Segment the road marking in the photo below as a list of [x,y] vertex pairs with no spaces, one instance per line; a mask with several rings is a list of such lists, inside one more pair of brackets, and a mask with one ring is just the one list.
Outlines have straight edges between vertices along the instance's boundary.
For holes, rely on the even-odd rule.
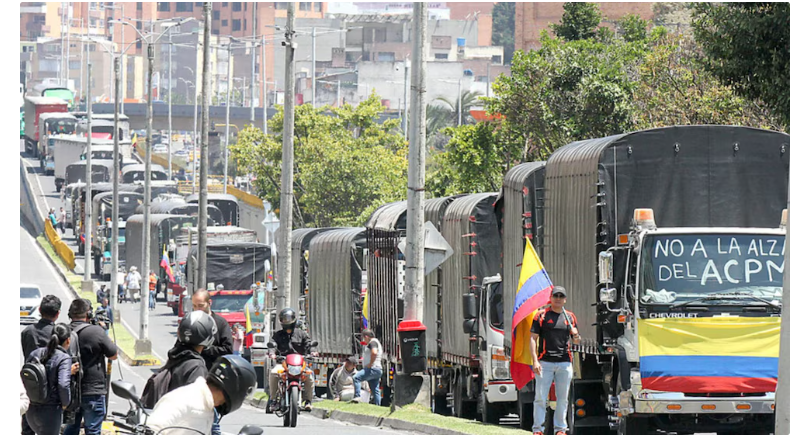
[[[35,194],[34,196],[35,206],[42,220],[46,217],[45,216],[39,206],[38,201]],[[39,192],[41,195],[45,195],[38,176],[34,172],[33,176],[39,188]],[[21,157],[22,163],[28,167],[33,168],[33,167],[26,159]],[[26,169],[25,177],[28,177],[28,173]],[[44,202],[47,207],[47,202],[45,198]]]

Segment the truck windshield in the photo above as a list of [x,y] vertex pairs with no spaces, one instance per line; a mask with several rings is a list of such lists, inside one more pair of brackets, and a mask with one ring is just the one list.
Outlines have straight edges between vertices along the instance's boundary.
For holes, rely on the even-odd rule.
[[251,295],[247,294],[241,295],[218,295],[212,296],[212,310],[216,312],[244,312],[246,303],[251,299]]
[[643,246],[640,275],[639,294],[641,302],[652,304],[674,304],[713,295],[715,299],[708,299],[705,303],[750,304],[757,298],[781,303],[783,288],[784,252],[785,237],[781,235],[729,234],[681,234],[677,235],[655,235],[646,237]]

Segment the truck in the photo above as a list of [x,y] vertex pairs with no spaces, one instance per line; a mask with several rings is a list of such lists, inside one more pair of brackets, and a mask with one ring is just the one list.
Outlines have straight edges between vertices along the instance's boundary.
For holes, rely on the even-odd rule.
[[[93,228],[92,248],[96,274],[102,274],[104,280],[109,280],[111,271],[111,248],[110,244],[112,231],[112,209],[114,200],[113,191],[108,191],[94,195],[92,216],[96,217],[96,224]],[[137,186],[127,185],[120,185],[118,195],[118,209],[119,221],[118,250],[120,265],[124,265],[125,253],[125,228],[127,218],[134,214],[135,207],[143,201],[143,195],[135,191]]]
[[[229,194],[209,193],[207,198],[208,204],[211,204],[217,207],[223,214],[223,221],[222,225],[226,225],[239,226],[239,204],[238,199],[234,196]],[[199,203],[199,194],[193,194],[186,197],[186,201],[189,203]]]
[[[92,160],[92,183],[106,183],[110,181],[113,176],[113,161],[107,160]],[[87,160],[80,160],[69,164],[66,166],[64,183],[67,185],[86,180],[86,172]]]
[[50,112],[46,113],[42,113],[39,118],[39,137],[37,153],[40,161],[40,168],[44,171],[46,175],[53,175],[55,169],[53,156],[54,138],[64,135],[71,135],[75,133],[75,127],[78,120],[72,115],[65,112]]
[[73,108],[73,103],[75,98],[75,94],[72,80],[71,80],[67,87],[56,83],[41,83],[29,88],[28,93],[29,96],[42,97],[56,98],[65,102],[70,110]]
[[[173,314],[183,317],[184,311],[182,301],[188,284],[185,273],[186,261],[191,247],[198,244],[198,230],[195,226],[190,228],[182,228],[180,233],[175,240],[176,248],[170,259],[173,270],[181,272],[176,274],[176,282],[165,282],[167,305],[172,308]],[[252,243],[257,242],[257,235],[255,231],[243,228],[228,226],[206,227],[207,240],[209,244],[232,242],[241,242]]]
[[[101,134],[106,135],[113,141],[114,137],[114,114],[92,114],[92,131],[93,135]],[[119,114],[119,135],[120,141],[125,141],[130,142],[130,123],[127,115]],[[88,121],[84,115],[79,121],[77,128],[78,130],[77,135],[86,136],[88,129]]]
[[[651,431],[767,434],[773,431],[784,261],[785,213],[788,198],[789,136],[782,133],[743,127],[709,125],[666,127],[577,142],[561,147],[547,160],[540,206],[541,259],[553,283],[564,286],[569,293],[568,308],[575,313],[583,341],[572,349],[574,374],[568,408],[568,420],[571,434],[599,433],[638,434]],[[503,282],[504,296],[513,300],[517,282]],[[766,324],[759,341],[741,337]]]
[[66,182],[66,172],[67,166],[73,163],[81,161],[81,156],[84,152],[87,144],[87,139],[76,135],[65,135],[53,138],[53,161],[56,192],[60,192],[63,186],[70,184],[72,182]]
[[38,156],[39,138],[39,118],[41,114],[52,112],[67,112],[67,102],[59,98],[43,96],[26,96],[24,108],[25,140],[25,151],[36,157]]

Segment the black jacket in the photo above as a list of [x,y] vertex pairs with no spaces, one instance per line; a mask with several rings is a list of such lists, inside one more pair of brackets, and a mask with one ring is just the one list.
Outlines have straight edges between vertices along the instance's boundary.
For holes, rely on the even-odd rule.
[[177,388],[188,385],[197,379],[206,376],[208,372],[204,358],[192,348],[183,344],[179,344],[168,352],[168,360],[166,364],[171,373],[171,379],[169,384],[168,391],[171,391]]
[[[48,390],[47,405],[67,406],[70,402],[71,393],[70,388],[72,359],[65,349],[60,346],[58,346],[49,360],[44,364],[47,374]],[[34,356],[41,361],[46,353],[47,349],[43,347],[33,351],[26,361],[30,361]]]
[[26,361],[30,355],[34,350],[47,345],[51,337],[54,325],[52,321],[44,319],[40,319],[37,323],[27,326],[21,333],[21,344],[23,353],[23,357]]
[[290,336],[290,334],[283,330],[276,331],[272,336],[270,342],[271,343],[275,344],[276,348],[274,353],[281,356],[286,356],[294,353],[302,355],[306,355],[311,352],[317,350],[311,348],[311,338],[306,332],[298,328],[294,328]]
[[[214,362],[221,356],[228,355],[233,353],[233,343],[232,332],[226,320],[212,311],[211,315],[215,322],[217,327],[217,332],[214,337],[214,341],[212,345],[205,348],[201,354],[206,364],[206,368],[210,369]],[[182,345],[178,339],[172,349]]]

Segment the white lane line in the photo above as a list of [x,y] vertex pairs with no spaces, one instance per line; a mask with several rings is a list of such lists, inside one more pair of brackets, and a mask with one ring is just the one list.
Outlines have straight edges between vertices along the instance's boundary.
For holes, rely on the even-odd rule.
[[55,271],[47,256],[47,253],[43,249],[37,242],[28,232],[23,230],[24,234],[30,239],[30,243],[33,245],[45,264],[45,268],[49,270],[64,293],[67,297],[67,299],[71,302],[73,298],[71,293],[64,282],[60,275]]
[[[42,220],[45,218],[45,215],[43,214],[38,202],[36,195],[34,195],[35,206]],[[43,197],[44,192],[38,176],[33,173],[33,178],[34,178],[39,188],[39,192]],[[33,167],[26,159],[22,158],[23,164],[28,167],[33,168]],[[27,170],[25,174],[29,181],[30,181]],[[45,206],[47,206],[47,202],[44,198]]]
[[[128,330],[131,335],[137,338],[139,337],[138,332],[134,332],[133,328],[123,319],[121,319],[124,327]],[[158,354],[154,349],[151,349],[151,353],[165,363],[166,363],[167,359]]]

